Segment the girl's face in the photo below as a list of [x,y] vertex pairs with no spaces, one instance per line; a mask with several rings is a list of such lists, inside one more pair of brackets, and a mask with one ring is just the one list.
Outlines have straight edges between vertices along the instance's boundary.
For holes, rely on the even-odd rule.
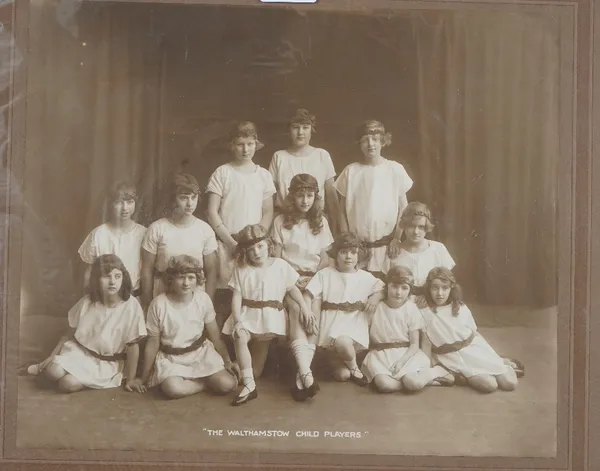
[[442,306],[447,304],[451,289],[450,283],[446,281],[438,279],[434,279],[431,283],[429,289],[430,295],[432,299],[437,306]]
[[100,288],[102,293],[104,297],[111,297],[117,295],[120,291],[122,286],[123,276],[122,271],[115,268],[110,272],[100,277]]
[[237,137],[232,143],[232,147],[233,153],[235,160],[241,163],[245,163],[250,162],[253,158],[256,151],[256,139],[253,137]]
[[197,207],[198,201],[198,194],[190,193],[179,193],[176,198],[175,205],[175,213],[182,216],[187,215],[193,215]]
[[171,288],[174,294],[181,296],[191,293],[197,286],[197,277],[195,273],[180,273],[175,276],[172,281]]
[[337,267],[340,272],[350,272],[354,270],[358,262],[358,248],[352,247],[350,248],[344,248],[339,250],[336,257],[336,261]]
[[292,142],[296,147],[301,147],[309,145],[311,137],[312,129],[311,124],[305,124],[295,123],[290,126],[290,134]]
[[396,283],[388,283],[387,288],[387,300],[390,307],[399,307],[405,303],[410,293],[410,286],[405,283],[400,284]]
[[135,211],[136,205],[135,199],[126,196],[122,196],[112,204],[113,211],[113,217],[115,221],[122,221],[131,219],[132,216]]
[[427,233],[426,230],[427,219],[423,216],[415,217],[408,224],[404,225],[404,233],[406,234],[407,240],[412,243],[417,244],[423,241]]
[[300,191],[294,195],[294,203],[297,210],[302,213],[307,213],[312,207],[315,201],[316,196],[314,191],[304,190],[305,191]]
[[371,135],[365,135],[360,141],[360,147],[363,154],[366,158],[376,158],[381,155],[382,145],[381,135],[377,134]]
[[251,264],[259,266],[263,264],[269,257],[269,244],[265,239],[259,242],[246,249],[246,253],[249,260]]

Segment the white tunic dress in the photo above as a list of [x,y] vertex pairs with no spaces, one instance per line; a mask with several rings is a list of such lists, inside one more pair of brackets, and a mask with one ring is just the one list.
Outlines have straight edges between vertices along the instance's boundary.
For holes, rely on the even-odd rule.
[[137,342],[147,335],[143,311],[137,299],[133,296],[113,308],[109,308],[98,302],[92,303],[87,294],[69,311],[68,316],[69,325],[76,330],[74,336],[76,340],[70,340],[65,343],[54,361],[86,387],[96,389],[112,388],[120,386],[124,377],[124,360],[110,361],[98,359],[87,350],[103,356],[110,356],[125,353],[127,346]]
[[[336,304],[361,302],[366,303],[369,296],[384,289],[383,282],[364,270],[360,270],[350,273],[343,273],[332,267],[327,267],[317,272],[305,288],[314,298]],[[330,348],[337,337],[346,336],[352,338],[359,349],[369,348],[369,334],[368,315],[363,311],[348,312],[340,310],[322,310],[320,316],[318,342],[318,346]]]
[[[197,289],[190,303],[185,306],[174,306],[164,292],[156,297],[151,303],[148,310],[147,327],[149,336],[160,336],[160,343],[169,347],[180,348],[188,347],[201,337],[205,331],[205,325],[215,320],[215,312],[209,296],[202,289]],[[159,384],[169,377],[180,377],[188,379],[204,378],[212,375],[224,369],[224,363],[222,358],[215,349],[213,343],[207,338],[197,350],[179,355],[169,354],[159,351],[156,358],[154,372],[150,381],[151,387]]]
[[[262,205],[265,200],[272,197],[275,192],[275,188],[270,172],[257,165],[253,173],[245,174],[238,171],[229,163],[217,168],[211,177],[207,186],[206,192],[215,194],[221,197],[221,202],[219,210],[219,215],[231,234],[235,234],[248,225],[259,224],[262,218]],[[230,280],[234,266],[233,255],[220,240],[218,243],[219,273],[218,289],[226,289]]]
[[503,360],[477,331],[477,327],[470,311],[466,305],[462,305],[457,316],[453,316],[451,305],[436,308],[435,314],[430,308],[421,310],[425,321],[425,327],[424,331],[434,347],[439,347],[445,344],[450,344],[468,339],[471,334],[475,332],[475,336],[469,345],[456,352],[436,355],[438,362],[454,373],[459,373],[468,378],[479,374],[498,375],[505,374],[508,370]]
[[270,164],[269,169],[276,187],[277,191],[275,206],[279,209],[283,208],[283,204],[288,192],[289,186],[291,181],[294,176],[302,173],[311,175],[317,180],[321,199],[321,205],[324,205],[325,191],[324,186],[326,181],[332,178],[336,175],[333,163],[330,155],[326,150],[319,148],[315,148],[312,153],[306,156],[296,156],[291,154],[285,150],[280,150],[275,153]]
[[[409,343],[411,333],[420,330],[424,327],[423,319],[416,305],[412,301],[408,301],[398,309],[392,309],[384,301],[379,304],[371,322],[370,333],[371,346],[384,343]],[[390,373],[392,366],[403,357],[408,350],[408,347],[399,347],[380,350],[371,350],[364,359],[361,369],[370,382],[375,376],[380,374],[390,376],[399,379],[408,374],[416,373],[418,370],[431,367],[431,362],[428,356],[420,349],[406,362],[400,371],[395,374]]]
[[[252,266],[236,267],[229,284],[232,289],[241,292],[242,298],[254,301],[277,301],[282,302],[288,290],[294,286],[300,277],[297,273],[285,260],[277,258],[270,258],[271,265],[260,268]],[[253,336],[264,340],[278,336],[287,336],[287,317],[285,311],[270,307],[260,308],[253,308],[246,306],[242,306],[240,314],[242,325]],[[234,319],[232,314],[224,324],[223,331],[226,335],[232,335]]]
[[122,261],[130,275],[133,288],[135,290],[140,289],[141,258],[141,252],[142,242],[146,232],[146,227],[136,223],[129,231],[122,233],[117,233],[113,232],[108,224],[102,224],[91,231],[81,245],[78,251],[81,258],[86,264],[93,264],[95,260],[98,256],[109,254],[117,255]]
[[[183,255],[189,255],[199,260],[200,264],[203,265],[203,257],[216,251],[217,245],[215,233],[206,222],[194,217],[193,221],[188,227],[180,227],[175,225],[167,218],[161,218],[150,225],[143,240],[142,247],[150,253],[156,255],[155,272],[161,274],[165,272],[168,266],[169,259],[174,256]],[[155,275],[153,297],[165,292],[165,286],[161,277]]]
[[[283,224],[284,220],[284,215],[278,215],[274,221],[272,231],[272,237],[273,241],[282,246],[282,251],[281,258],[289,263],[295,271],[299,271],[316,273],[318,267],[321,261],[321,253],[330,247],[333,242],[333,238],[327,220],[323,218],[323,225],[320,233],[316,235],[313,234],[307,220],[302,220],[289,230],[284,228]],[[310,276],[301,276],[301,280],[307,280]]]
[[[341,196],[345,197],[345,210],[349,226],[349,230],[365,241],[374,242],[393,233],[396,227],[399,213],[405,209],[399,207],[399,199],[409,191],[412,186],[413,182],[402,165],[394,161],[385,159],[382,163],[376,166],[366,165],[356,162],[351,164],[346,167],[335,182],[335,187]],[[371,249],[371,258],[368,263],[367,270],[374,272],[382,272],[385,265],[387,246]]]
[[424,251],[416,253],[409,252],[402,248],[397,257],[393,259],[387,259],[387,263],[384,272],[387,273],[391,267],[398,266],[403,266],[410,269],[414,276],[416,286],[423,286],[431,269],[438,267],[443,267],[451,270],[455,267],[455,263],[444,244],[436,241],[428,241],[429,245]]

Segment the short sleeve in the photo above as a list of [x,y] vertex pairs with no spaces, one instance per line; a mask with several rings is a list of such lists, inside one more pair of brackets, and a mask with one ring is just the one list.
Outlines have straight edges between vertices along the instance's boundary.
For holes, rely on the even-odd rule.
[[315,274],[309,282],[306,287],[306,291],[310,292],[313,298],[318,298],[322,297],[323,291],[323,284],[322,280],[323,274],[323,270],[320,270]]
[[369,296],[376,293],[380,292],[384,290],[385,286],[384,282],[370,273],[368,272],[364,272],[369,275],[371,279],[372,285],[371,289],[369,293]]
[[320,234],[319,235],[319,243],[321,250],[326,250],[331,246],[334,241],[327,219],[324,216],[323,220],[323,226]]
[[162,329],[162,321],[156,298],[151,303],[148,309],[146,327],[148,335],[156,337],[160,336]]
[[142,241],[142,248],[148,252],[152,254],[157,254],[159,245],[162,235],[160,220],[151,224],[147,230]]
[[271,235],[272,240],[279,245],[283,245],[283,235],[282,231],[283,225],[283,215],[278,215],[275,219],[272,226]]
[[333,162],[331,156],[327,150],[321,149],[322,161],[325,171],[325,181],[335,177],[336,174]]
[[129,302],[131,311],[131,321],[125,340],[125,345],[132,345],[138,342],[149,334],[146,328],[143,311],[139,302],[135,297],[131,297]]
[[419,310],[415,304],[411,302],[407,309],[408,309],[408,314],[407,325],[410,332],[414,332],[415,331],[424,329],[425,325],[424,319]]
[[475,332],[477,331],[477,326],[470,310],[466,305],[461,305],[458,315],[460,319],[463,324],[471,329]]
[[445,246],[445,245],[440,243],[438,247],[439,262],[439,266],[441,266],[450,270],[451,270],[455,267],[455,263],[449,252]]
[[206,190],[207,193],[213,193],[217,195],[222,197],[225,183],[225,178],[224,169],[223,165],[215,170],[211,176],[208,183]]
[[204,314],[204,323],[206,324],[211,322],[216,319],[216,314],[213,303],[209,296],[200,288],[197,290],[197,294],[201,297],[199,302],[200,306],[203,310]]
[[281,265],[282,276],[285,280],[286,291],[292,289],[299,279],[299,274],[292,268],[290,264],[285,261],[280,259]]
[[343,197],[346,197],[348,188],[348,177],[350,166],[349,164],[342,172],[335,182],[334,186],[339,194]]
[[90,308],[91,304],[91,299],[87,295],[82,298],[69,310],[68,315],[68,320],[70,328],[76,329],[79,324],[82,315]]
[[406,171],[403,165],[399,164],[397,175],[398,173],[398,181],[397,185],[401,192],[405,194],[412,188],[414,182],[413,181]]
[[233,273],[229,282],[228,285],[232,290],[240,291],[241,293],[241,279],[240,275],[241,275],[239,267],[235,267],[233,271]]
[[207,237],[204,245],[203,252],[203,256],[209,255],[217,250],[218,248],[216,236],[213,230],[207,225],[205,228],[205,232]]
[[89,264],[93,264],[96,258],[99,254],[97,244],[96,246],[95,239],[96,229],[95,229],[89,233],[81,245],[78,251],[81,258],[85,263]]
[[267,171],[261,167],[260,169],[264,187],[263,188],[263,201],[273,196],[276,192],[275,186],[274,184],[272,174]]

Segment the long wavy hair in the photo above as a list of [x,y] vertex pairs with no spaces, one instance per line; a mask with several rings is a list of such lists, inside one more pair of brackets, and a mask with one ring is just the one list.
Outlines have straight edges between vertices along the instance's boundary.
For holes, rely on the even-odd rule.
[[92,302],[103,302],[103,293],[101,288],[100,279],[104,276],[106,276],[116,269],[122,272],[122,284],[118,294],[123,301],[127,301],[130,297],[133,288],[130,274],[119,257],[113,254],[105,254],[97,257],[92,265],[88,290],[89,297]]
[[423,288],[423,293],[429,307],[433,312],[437,312],[437,306],[431,295],[431,286],[434,280],[439,280],[448,283],[450,286],[450,292],[447,304],[452,304],[452,315],[457,316],[461,306],[463,305],[461,288],[457,283],[453,273],[448,269],[444,267],[437,267],[430,270]]
[[[289,189],[283,204],[283,226],[286,230],[290,230],[303,219],[307,219],[309,226],[313,235],[319,235],[323,228],[323,213],[319,202],[321,199],[317,180],[312,175],[306,174],[298,174],[293,177],[290,183]],[[312,206],[305,215],[295,207],[295,197],[303,192],[314,192],[315,198]]]

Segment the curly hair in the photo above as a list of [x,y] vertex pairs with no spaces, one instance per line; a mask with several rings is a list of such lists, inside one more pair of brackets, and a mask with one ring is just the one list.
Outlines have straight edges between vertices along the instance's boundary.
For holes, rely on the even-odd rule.
[[189,274],[195,274],[196,276],[198,286],[201,286],[205,280],[203,268],[199,260],[189,255],[177,255],[179,256],[174,256],[169,259],[167,268],[164,273],[163,279],[168,291],[169,291],[174,280],[178,275]]
[[410,287],[410,293],[412,294],[414,287],[414,276],[412,272],[409,268],[402,266],[393,266],[388,272],[385,279],[386,287],[390,284],[396,284],[400,285],[405,284]]
[[[307,219],[313,236],[320,234],[323,228],[323,213],[319,202],[321,199],[317,180],[312,175],[306,174],[297,174],[292,179],[283,206],[283,226],[286,230],[290,230],[303,219]],[[304,192],[313,192],[315,196],[314,201],[312,206],[305,215],[296,208],[295,197]]]
[[133,287],[130,275],[128,271],[119,257],[113,254],[99,255],[92,264],[88,292],[91,302],[102,302],[103,298],[103,294],[100,281],[102,277],[106,276],[116,269],[122,272],[122,283],[119,291],[119,295],[122,300],[126,301],[130,298]]
[[257,126],[253,122],[249,121],[242,121],[235,123],[229,132],[228,140],[232,147],[236,139],[241,138],[253,138],[256,142],[256,151],[260,150],[264,148],[264,144],[258,139],[258,133]]
[[355,131],[355,138],[357,143],[360,143],[364,136],[371,135],[377,135],[381,136],[382,147],[390,146],[392,142],[392,136],[390,132],[386,133],[383,123],[377,120],[366,120],[357,127]]
[[425,204],[417,201],[408,204],[402,213],[399,226],[404,228],[408,226],[415,218],[422,217],[426,218],[425,229],[426,233],[430,233],[434,228],[435,226],[432,221],[431,211],[429,209]]
[[288,126],[290,127],[295,124],[306,125],[311,125],[311,133],[316,133],[316,117],[312,114],[306,109],[300,109],[296,110],[295,115],[290,118],[288,122]]
[[259,224],[247,225],[237,234],[231,235],[238,244],[234,255],[238,266],[241,267],[252,265],[248,257],[247,252],[249,248],[263,240],[267,242],[269,248],[268,253],[269,257],[273,256],[274,247],[274,243],[268,235],[268,231],[264,227]]
[[138,211],[137,203],[138,201],[138,196],[136,187],[132,182],[125,180],[120,180],[113,183],[106,193],[102,208],[102,217],[103,221],[109,221],[112,217],[112,206],[118,202],[132,200],[136,203],[136,207],[132,216],[132,220]]
[[370,251],[366,248],[364,243],[358,236],[351,232],[346,232],[338,235],[335,239],[331,247],[327,252],[329,257],[335,260],[340,250],[351,248],[356,248],[358,251],[358,264],[364,263],[370,259]]
[[431,296],[431,285],[434,280],[440,280],[449,284],[451,288],[448,300],[448,304],[452,304],[452,314],[457,317],[460,307],[463,305],[461,288],[456,282],[456,280],[452,271],[444,267],[437,267],[430,270],[423,288],[423,293],[429,307],[433,312],[437,312],[437,306]]

